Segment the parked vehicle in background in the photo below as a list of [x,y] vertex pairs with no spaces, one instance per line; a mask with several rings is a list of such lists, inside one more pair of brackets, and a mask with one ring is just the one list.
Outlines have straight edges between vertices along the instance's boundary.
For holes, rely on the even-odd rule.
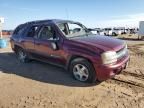
[[109,36],[114,36],[121,35],[129,33],[128,30],[130,30],[125,28],[125,27],[116,27],[112,28],[106,28],[102,29],[100,28],[96,28],[88,29],[94,34],[102,35]]
[[104,28],[102,33],[100,33],[106,36],[117,36],[118,34],[118,33],[117,29],[113,28]]
[[34,21],[19,25],[15,30],[10,40],[12,49],[16,54],[19,61],[24,63],[29,61],[32,59],[34,59],[50,63],[64,68],[68,70],[73,76],[76,79],[83,82],[93,82],[97,80],[102,81],[115,76],[115,75],[120,73],[122,70],[126,68],[129,60],[129,56],[127,48],[127,44],[123,41],[118,39],[113,38],[104,36],[96,36],[89,31],[85,26],[78,22],[63,20],[43,20],[41,21]]
[[138,34],[139,29],[137,28],[129,28],[128,30],[128,34]]
[[97,28],[93,28],[88,30],[90,31],[94,34],[99,35],[103,35],[105,34],[101,34],[102,30],[103,29]]
[[104,36],[109,36],[109,31],[113,30],[110,28],[104,28],[102,34],[106,35]]
[[92,32],[94,34],[99,34],[99,30],[94,28],[89,28],[88,30]]
[[125,27],[116,27],[112,28],[104,28],[103,30],[103,34],[107,36],[115,36],[119,35],[126,34],[126,30]]
[[116,36],[120,33],[119,32],[118,29],[114,28],[111,28],[110,32],[109,30],[109,35]]
[[116,28],[113,28],[117,30],[117,34],[120,35],[128,33],[127,32],[125,27],[114,27]]

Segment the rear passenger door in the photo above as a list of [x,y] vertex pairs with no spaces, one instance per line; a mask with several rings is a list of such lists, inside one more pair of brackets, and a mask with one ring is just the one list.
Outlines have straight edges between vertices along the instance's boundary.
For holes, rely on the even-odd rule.
[[34,53],[34,37],[36,36],[38,29],[39,26],[35,25],[36,26],[30,26],[27,30],[25,36],[22,41],[23,41],[23,44],[27,52],[32,53]]

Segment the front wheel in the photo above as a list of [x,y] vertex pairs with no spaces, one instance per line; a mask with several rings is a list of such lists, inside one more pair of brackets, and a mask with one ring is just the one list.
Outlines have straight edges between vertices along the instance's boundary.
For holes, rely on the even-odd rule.
[[88,60],[81,58],[76,58],[78,59],[74,59],[71,63],[70,67],[70,71],[75,79],[80,81],[83,82],[87,82],[92,83],[96,81],[96,73],[92,65]]

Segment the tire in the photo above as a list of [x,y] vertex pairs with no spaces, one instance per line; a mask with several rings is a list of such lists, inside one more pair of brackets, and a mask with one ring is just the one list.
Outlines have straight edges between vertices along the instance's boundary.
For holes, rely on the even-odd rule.
[[118,35],[114,32],[113,31],[112,36],[116,36]]
[[16,51],[16,53],[18,60],[22,63],[26,63],[30,61],[30,60],[27,54],[22,48],[18,48]]
[[80,82],[94,83],[96,80],[96,73],[94,68],[91,63],[87,60],[82,58],[79,58],[75,59],[71,62],[70,67],[70,71],[73,77],[77,80],[82,81]]

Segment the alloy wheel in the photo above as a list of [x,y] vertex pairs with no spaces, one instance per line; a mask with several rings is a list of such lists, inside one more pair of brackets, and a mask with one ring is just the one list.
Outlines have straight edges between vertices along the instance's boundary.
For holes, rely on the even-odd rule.
[[87,67],[81,64],[76,64],[73,68],[73,74],[76,79],[83,82],[87,80],[88,80],[89,75],[89,71]]

